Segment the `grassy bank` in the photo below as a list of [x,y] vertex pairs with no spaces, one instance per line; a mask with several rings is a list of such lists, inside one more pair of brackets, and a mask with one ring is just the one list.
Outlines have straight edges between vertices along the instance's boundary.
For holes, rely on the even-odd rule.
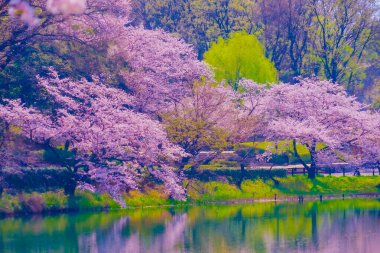
[[25,214],[48,213],[78,211],[84,211],[110,209],[115,209],[121,206],[108,195],[99,195],[88,192],[76,192],[75,197],[69,197],[63,194],[60,190],[59,192],[33,193],[24,193],[16,195],[4,194],[0,199],[0,215],[15,214]]
[[379,184],[380,186],[380,177],[332,177],[318,177],[314,180],[309,180],[306,176],[298,175],[293,177],[277,178],[279,185],[275,185],[272,180],[265,180],[258,179],[253,181],[249,180],[244,181],[240,188],[234,185],[218,182],[210,182],[204,183],[194,181],[188,191],[189,195],[191,199],[200,202],[208,202],[232,200],[247,199],[264,199],[268,198],[273,199],[276,194],[278,198],[285,197],[303,195],[324,195],[347,194],[380,193]]
[[[146,189],[142,192],[136,191],[132,191],[124,196],[124,201],[128,207],[141,207],[171,205],[182,204],[197,204],[211,202],[220,202],[233,200],[260,199],[273,199],[275,194],[279,199],[293,196],[304,195],[324,195],[347,194],[380,193],[380,177],[318,177],[314,180],[310,180],[302,175],[292,177],[278,178],[280,183],[276,186],[272,180],[264,180],[260,179],[252,180],[245,180],[240,187],[233,184],[213,181],[209,182],[203,182],[195,180],[188,181],[184,183],[187,189],[189,198],[186,202],[180,202],[169,199],[162,186],[157,186],[153,189]],[[46,193],[37,193],[13,195],[4,194],[0,201],[0,214],[27,213],[37,213],[67,211],[75,211],[113,209],[120,208],[119,204],[107,195],[98,195],[87,192],[77,192],[75,197],[70,198],[66,196],[61,192],[48,192]]]

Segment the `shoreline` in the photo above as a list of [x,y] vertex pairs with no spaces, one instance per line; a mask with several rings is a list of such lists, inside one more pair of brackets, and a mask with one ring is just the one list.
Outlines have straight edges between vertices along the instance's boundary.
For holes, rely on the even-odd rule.
[[170,198],[163,185],[155,185],[142,191],[130,191],[121,197],[120,203],[107,194],[100,195],[86,191],[76,191],[74,196],[66,196],[63,191],[31,192],[12,194],[5,192],[0,199],[0,216],[52,215],[52,214],[92,212],[149,208],[168,208],[195,205],[223,205],[246,204],[269,202],[298,202],[337,199],[362,198],[380,198],[380,177],[318,177],[311,181],[304,176],[287,176],[289,177],[278,178],[279,184],[275,184],[272,180],[266,180],[261,178],[244,180],[239,186],[235,183],[230,182],[190,180],[186,183],[187,201],[177,201]]
[[[334,194],[322,195],[322,200],[320,195],[313,195],[293,196],[276,198],[263,198],[253,199],[255,198],[247,199],[240,199],[221,201],[212,201],[198,202],[179,204],[158,205],[138,206],[134,206],[122,208],[118,210],[128,210],[135,209],[154,208],[169,207],[186,206],[191,206],[214,205],[236,205],[243,204],[266,203],[276,202],[287,203],[291,203],[300,202],[302,203],[306,201],[317,201],[334,200],[357,199],[373,199],[380,198],[380,193],[354,193],[350,194]],[[302,197],[302,199],[299,198]]]
[[313,195],[306,195],[292,196],[276,198],[268,198],[248,199],[220,201],[210,202],[204,202],[207,204],[220,204],[224,205],[233,204],[247,204],[260,203],[277,202],[288,203],[295,202],[314,201],[335,200],[342,199],[340,200],[349,199],[361,199],[359,198],[368,199],[373,199],[380,198],[380,193],[356,193],[358,194],[352,193],[354,194],[335,194],[317,195],[319,194]]
[[362,199],[380,199],[380,193],[354,193],[350,194],[337,194],[315,195],[304,195],[296,196],[294,195],[286,197],[283,196],[278,198],[264,198],[234,199],[223,201],[196,201],[173,204],[154,205],[136,206],[131,206],[116,208],[106,208],[85,209],[77,210],[73,209],[55,210],[50,210],[36,213],[28,212],[0,213],[0,219],[32,217],[41,217],[58,215],[91,213],[110,212],[121,212],[127,210],[169,208],[193,206],[222,205],[239,205],[259,203],[303,203],[307,201],[318,201],[322,202],[328,200]]

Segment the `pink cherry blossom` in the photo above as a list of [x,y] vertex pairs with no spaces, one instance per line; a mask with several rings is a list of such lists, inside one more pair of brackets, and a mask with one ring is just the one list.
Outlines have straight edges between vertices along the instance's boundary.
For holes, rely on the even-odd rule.
[[75,81],[68,79],[60,79],[57,73],[52,70],[50,78],[39,78],[39,84],[49,95],[56,104],[56,109],[50,114],[45,114],[34,108],[25,107],[19,100],[9,101],[4,105],[0,105],[0,118],[13,125],[20,126],[22,135],[31,140],[42,145],[48,149],[54,149],[61,145],[75,154],[75,164],[70,161],[63,161],[63,165],[75,172],[81,167],[85,167],[89,170],[89,174],[98,182],[103,182],[98,187],[105,190],[104,186],[112,182],[116,183],[112,189],[121,189],[133,189],[137,187],[136,180],[138,176],[135,172],[137,165],[144,166],[155,166],[162,167],[180,158],[184,153],[181,149],[168,141],[166,134],[161,124],[145,115],[131,110],[127,106],[133,102],[133,97],[119,89],[107,87],[99,82]]
[[183,98],[191,95],[191,93],[194,81],[199,80],[202,76],[211,77],[211,73],[207,66],[197,59],[192,47],[181,39],[174,36],[161,30],[146,30],[142,28],[136,28],[130,27],[125,31],[124,35],[117,39],[110,51],[110,55],[117,57],[121,57],[128,63],[128,69],[122,73],[128,86],[132,89],[136,98],[135,105],[139,107],[142,111],[151,112],[156,112],[166,108],[171,105],[177,103]]
[[47,10],[54,14],[62,14],[67,15],[76,14],[80,14],[84,12],[86,8],[86,0],[47,0],[46,6]]
[[32,27],[38,25],[39,23],[39,18],[35,16],[35,12],[33,7],[29,6],[31,5],[25,1],[21,0],[11,0],[9,4],[9,10],[8,8],[9,16],[10,16],[14,18],[19,18],[19,19],[27,24]]
[[[355,145],[363,146],[367,139],[377,136],[372,129],[378,129],[379,123],[379,114],[370,112],[366,106],[358,102],[355,97],[348,96],[343,87],[328,81],[322,81],[311,79],[306,79],[295,85],[283,84],[278,84],[262,92],[260,101],[257,105],[254,113],[260,117],[260,133],[270,140],[287,140],[291,139],[299,143],[306,145],[310,152],[311,158],[311,166],[306,165],[302,160],[301,161],[309,172],[309,177],[314,177],[318,159],[327,163],[331,163],[337,160],[340,154],[352,154],[351,147]],[[326,145],[321,151],[317,149],[317,143]],[[379,142],[371,141],[373,145],[378,146]],[[352,163],[358,159],[351,159]]]

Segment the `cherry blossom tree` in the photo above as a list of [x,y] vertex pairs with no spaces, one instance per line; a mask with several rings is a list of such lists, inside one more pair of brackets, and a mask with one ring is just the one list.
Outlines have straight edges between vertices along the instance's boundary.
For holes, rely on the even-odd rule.
[[46,6],[47,10],[54,14],[66,14],[64,15],[80,14],[84,12],[87,6],[86,0],[47,0]]
[[[128,0],[84,1],[32,1],[28,2],[20,0],[11,2],[7,1],[1,6],[1,10],[7,9],[14,23],[9,23],[5,37],[0,43],[0,47],[15,52],[9,45],[24,45],[37,39],[49,38],[76,41],[107,50],[110,58],[122,59],[127,67],[121,73],[131,94],[121,93],[123,97],[116,101],[110,100],[110,94],[117,92],[96,81],[92,83],[84,80],[78,82],[68,79],[59,79],[56,73],[49,79],[39,78],[39,87],[45,89],[56,102],[51,113],[42,113],[34,108],[27,108],[19,101],[7,101],[2,107],[2,117],[12,124],[22,126],[22,134],[57,156],[56,160],[73,172],[73,180],[67,188],[67,193],[72,193],[76,186],[76,178],[79,171],[88,170],[93,178],[100,184],[96,187],[108,191],[122,191],[126,186],[136,189],[137,167],[148,166],[152,173],[166,184],[172,195],[177,198],[184,195],[175,184],[180,182],[170,170],[171,162],[184,154],[177,146],[170,144],[161,125],[144,113],[152,113],[156,119],[160,112],[171,109],[185,97],[192,96],[193,82],[203,77],[212,79],[211,72],[205,64],[197,60],[191,46],[185,43],[180,39],[161,30],[149,31],[141,28],[125,27],[129,20],[128,13],[130,4]],[[3,60],[6,66],[13,57],[5,52]],[[102,96],[102,105],[99,100],[93,101],[93,97]],[[34,8],[43,10],[37,16]],[[97,88],[85,91],[84,86]],[[13,117],[16,111],[21,115]],[[18,18],[25,23],[17,22]],[[117,168],[111,172],[109,168]],[[158,170],[151,169],[158,166]]]
[[[322,81],[311,79],[306,79],[295,85],[279,84],[263,92],[263,98],[257,108],[255,113],[261,114],[262,134],[272,140],[284,140],[289,139],[293,140],[293,146],[295,155],[308,172],[308,178],[315,178],[317,165],[317,156],[322,152],[330,151],[329,158],[330,163],[337,158],[338,152],[345,152],[350,151],[346,148],[355,143],[365,143],[366,138],[370,136],[370,129],[377,124],[379,118],[378,114],[372,114],[367,110],[366,106],[358,102],[355,97],[349,96],[342,87],[327,81]],[[300,156],[297,151],[297,143],[305,144],[310,153],[311,164],[307,164]],[[326,146],[320,150],[317,149],[318,142]],[[377,147],[378,143],[372,142]]]
[[340,156],[340,159],[353,165],[357,167],[372,168],[374,171],[377,167],[380,175],[380,116],[378,112],[374,111],[367,111],[361,114],[361,135],[345,145],[345,149]]
[[192,95],[191,94],[194,81],[198,80],[202,77],[212,78],[211,72],[207,66],[196,58],[196,56],[191,45],[187,44],[183,40],[161,30],[148,30],[140,28],[129,27],[115,42],[109,53],[114,57],[120,57],[127,63],[128,67],[122,74],[128,86],[132,91],[136,97],[135,104],[141,111],[148,112],[158,112],[172,105],[180,102],[182,98]]
[[[210,161],[220,155],[224,151],[243,138],[244,124],[238,101],[232,88],[201,81],[195,82],[191,96],[182,99],[173,109],[161,114],[169,139],[183,148],[192,157],[185,157],[183,162],[189,164],[194,170],[201,164],[206,161]],[[201,151],[208,151],[206,156],[206,153],[201,154]]]
[[[107,190],[114,196],[127,189],[138,187],[138,173],[136,169],[145,166],[152,169],[158,166],[162,172],[159,176],[167,185],[172,196],[180,199],[184,197],[183,192],[173,192],[182,188],[174,185],[176,183],[175,174],[166,171],[171,169],[170,164],[185,154],[182,149],[169,142],[161,124],[145,115],[131,110],[128,105],[133,103],[134,98],[119,89],[107,87],[99,82],[75,81],[68,79],[60,79],[57,73],[52,70],[50,78],[39,78],[39,84],[47,93],[56,104],[50,113],[42,112],[36,109],[24,106],[19,100],[8,100],[5,104],[0,106],[0,118],[9,124],[21,127],[20,134],[54,154],[56,161],[72,172],[73,178],[67,185],[65,189],[66,193],[73,194],[81,173],[85,172],[89,173],[95,182],[95,186]],[[165,180],[172,180],[169,184]],[[96,185],[99,181],[102,185]],[[165,175],[171,179],[166,179]]]
[[[261,134],[264,121],[261,118],[261,114],[266,112],[265,110],[259,111],[261,103],[264,97],[263,95],[268,87],[265,85],[260,84],[248,79],[241,79],[238,84],[239,90],[235,94],[236,99],[239,101],[238,105],[240,113],[239,120],[240,131],[239,133],[240,139],[245,141]],[[263,154],[258,154],[250,148],[244,147],[244,145],[236,145],[236,159],[240,164],[242,176],[241,183],[246,173],[245,168],[247,164],[258,164],[269,161],[272,154],[270,146]]]
[[[124,77],[124,81],[136,98],[134,106],[143,112],[156,112],[166,108],[174,103],[178,103],[182,98],[191,94],[193,82],[203,76],[212,78],[212,74],[206,64],[198,61],[192,47],[179,38],[161,30],[147,30],[126,25],[130,24],[129,12],[131,3],[127,0],[110,0],[100,1],[94,0],[86,1],[84,6],[83,0],[66,0],[32,1],[14,0],[17,2],[6,2],[2,8],[9,11],[10,21],[0,27],[3,39],[0,35],[0,63],[3,68],[16,58],[14,54],[24,47],[37,41],[55,40],[73,42],[96,49],[99,54],[103,55],[113,63],[115,68],[115,75]],[[24,15],[30,20],[32,16],[38,18],[38,25],[32,26],[17,21]],[[41,9],[41,13],[35,16],[33,7]],[[96,74],[101,75],[98,70],[93,70]]]
[[6,144],[7,138],[8,124],[5,122],[1,120],[0,121],[0,198],[1,196],[4,188],[3,171],[3,165],[6,159],[7,160],[8,159],[6,149],[5,142]]
[[35,8],[44,7],[46,10],[55,15],[60,14],[66,15],[81,14],[86,10],[87,5],[86,0],[58,0],[36,1],[30,1],[30,2],[22,0],[4,0],[1,5],[2,9],[7,5],[9,5],[8,12],[10,17],[18,18],[25,23],[31,27],[40,25],[41,20],[37,16],[35,12]]
[[94,47],[101,47],[112,38],[117,37],[124,29],[124,25],[129,23],[129,18],[130,2],[127,0],[105,0],[101,1],[95,0],[32,0],[28,1],[22,0],[0,0],[0,15],[5,21],[1,23],[0,30],[0,67],[4,68],[16,58],[17,52],[29,46],[33,46],[36,42],[40,43],[46,41],[68,41],[75,42]]
[[[225,86],[222,84],[217,84],[207,81],[195,82],[191,96],[183,98],[173,109],[161,114],[170,140],[183,148],[190,156],[183,159],[182,167],[185,163],[195,169],[201,164],[212,160],[220,156],[222,152],[230,148],[234,147],[242,141],[246,141],[250,137],[256,133],[258,119],[254,112],[263,90],[265,90],[265,86],[256,84],[252,81],[243,78],[239,83],[240,91],[235,91],[229,86]],[[245,167],[248,159],[244,154],[237,152],[239,156],[234,158],[241,163],[242,174],[245,174]],[[253,160],[250,155],[249,160]],[[254,159],[256,161],[263,159]]]

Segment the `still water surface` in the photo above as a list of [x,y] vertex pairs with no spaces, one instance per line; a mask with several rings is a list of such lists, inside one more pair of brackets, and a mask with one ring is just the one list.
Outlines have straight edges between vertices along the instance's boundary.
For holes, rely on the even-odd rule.
[[213,206],[133,210],[118,212],[83,214],[73,214],[43,217],[9,218],[0,220],[0,253],[55,252],[113,253],[124,252],[138,253],[205,252],[229,253],[242,252],[286,252],[375,253],[380,252],[380,200],[346,200],[323,201],[322,202],[288,203],[259,203],[247,205]]

